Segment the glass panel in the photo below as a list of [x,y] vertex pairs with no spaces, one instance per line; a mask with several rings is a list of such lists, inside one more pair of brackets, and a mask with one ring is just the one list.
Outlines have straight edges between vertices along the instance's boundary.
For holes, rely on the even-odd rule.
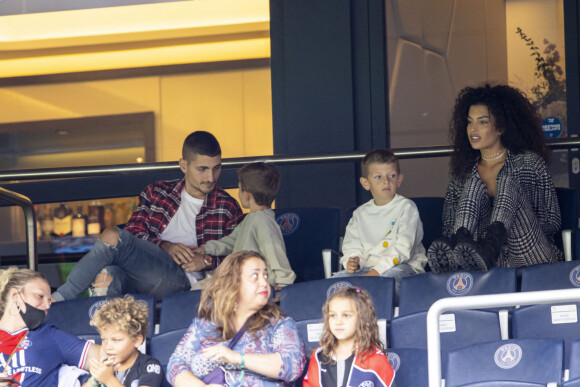
[[510,83],[526,92],[534,101],[540,114],[544,120],[544,129],[547,138],[567,137],[567,120],[566,87],[563,10],[563,0],[507,0],[506,5],[507,39],[508,57],[508,75]]

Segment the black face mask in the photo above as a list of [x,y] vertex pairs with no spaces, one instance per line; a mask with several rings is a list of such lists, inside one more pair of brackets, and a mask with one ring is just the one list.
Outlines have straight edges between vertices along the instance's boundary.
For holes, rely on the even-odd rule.
[[22,318],[29,330],[34,330],[41,325],[45,318],[45,313],[44,311],[33,306],[25,302],[21,295],[19,294],[22,300],[26,306],[26,312],[24,312],[19,308],[19,312]]

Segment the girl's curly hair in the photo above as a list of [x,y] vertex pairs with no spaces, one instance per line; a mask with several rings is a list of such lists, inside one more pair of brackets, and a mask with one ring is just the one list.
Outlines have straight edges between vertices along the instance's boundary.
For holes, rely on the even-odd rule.
[[[227,256],[210,277],[202,291],[198,313],[199,317],[211,321],[216,324],[223,341],[233,338],[236,333],[235,322],[235,308],[238,301],[241,282],[241,271],[243,263],[252,258],[257,258],[266,261],[259,253],[252,251],[238,251]],[[276,324],[284,314],[271,298],[268,303],[248,319],[245,331],[254,333],[269,324]]]
[[148,314],[149,310],[145,301],[141,300],[136,300],[130,295],[126,295],[122,298],[114,298],[110,299],[95,313],[93,318],[90,323],[93,326],[100,332],[110,327],[115,327],[128,335],[133,339],[140,335],[145,338],[148,332],[149,326]]
[[380,339],[376,315],[373,303],[367,291],[359,288],[350,287],[340,289],[333,293],[327,300],[322,309],[324,324],[324,329],[320,340],[320,344],[324,356],[328,359],[332,359],[333,352],[339,342],[330,330],[329,323],[329,308],[332,301],[339,298],[350,300],[355,306],[357,313],[357,319],[355,337],[355,344],[358,348],[358,354],[360,354],[363,363],[377,349],[384,350]]
[[453,151],[450,164],[452,174],[461,178],[467,174],[480,157],[480,152],[472,148],[469,141],[467,131],[468,115],[470,107],[474,105],[485,105],[493,117],[492,122],[495,127],[501,134],[501,144],[512,153],[516,154],[531,151],[539,155],[547,162],[549,161],[549,152],[545,144],[541,124],[541,120],[535,108],[523,92],[515,88],[505,85],[492,86],[486,83],[484,86],[475,88],[467,87],[461,90],[456,101],[450,126],[450,139],[453,145]]

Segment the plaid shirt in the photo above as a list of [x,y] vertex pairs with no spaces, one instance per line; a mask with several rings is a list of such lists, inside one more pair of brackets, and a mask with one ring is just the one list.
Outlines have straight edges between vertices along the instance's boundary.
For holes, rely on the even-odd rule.
[[[185,183],[184,179],[169,181],[158,181],[146,187],[139,197],[139,204],[124,228],[139,238],[149,241],[158,245],[163,241],[159,237],[169,223],[181,204],[181,193]],[[238,223],[243,219],[243,214],[236,200],[217,186],[212,192],[207,195],[201,208],[196,218],[196,229],[198,246],[204,245],[207,241],[219,239],[230,234]],[[222,257],[212,257],[213,265],[207,269],[212,270],[221,263]]]

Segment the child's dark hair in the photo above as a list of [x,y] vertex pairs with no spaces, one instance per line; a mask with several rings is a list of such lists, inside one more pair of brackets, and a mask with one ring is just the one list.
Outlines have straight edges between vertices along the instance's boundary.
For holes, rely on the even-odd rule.
[[275,198],[280,186],[281,177],[277,168],[273,165],[262,162],[257,162],[244,165],[243,167],[238,170],[238,176],[240,187],[243,191],[251,193],[257,205],[270,206]]
[[394,163],[397,169],[397,173],[400,173],[400,169],[399,160],[396,156],[390,149],[382,148],[378,148],[370,151],[366,154],[362,160],[361,165],[361,169],[362,177],[367,178],[368,176],[368,168],[370,164],[375,163]]
[[358,317],[357,320],[355,338],[355,344],[363,362],[378,349],[383,350],[383,346],[380,339],[376,315],[372,300],[366,290],[359,288],[350,287],[340,289],[333,293],[327,300],[322,309],[324,322],[324,330],[320,340],[320,344],[323,353],[326,358],[331,359],[338,342],[336,338],[330,330],[329,323],[329,310],[330,302],[335,299],[340,298],[346,299],[352,301],[355,306]]
[[129,294],[122,298],[113,298],[108,300],[95,314],[90,324],[95,327],[99,333],[110,327],[115,327],[128,335],[133,339],[140,335],[145,339],[149,329],[148,308],[146,302],[141,300],[136,300]]
[[221,148],[218,141],[211,133],[204,131],[197,131],[188,135],[184,142],[182,150],[182,158],[188,161],[192,161],[198,155],[213,157],[221,155]]

